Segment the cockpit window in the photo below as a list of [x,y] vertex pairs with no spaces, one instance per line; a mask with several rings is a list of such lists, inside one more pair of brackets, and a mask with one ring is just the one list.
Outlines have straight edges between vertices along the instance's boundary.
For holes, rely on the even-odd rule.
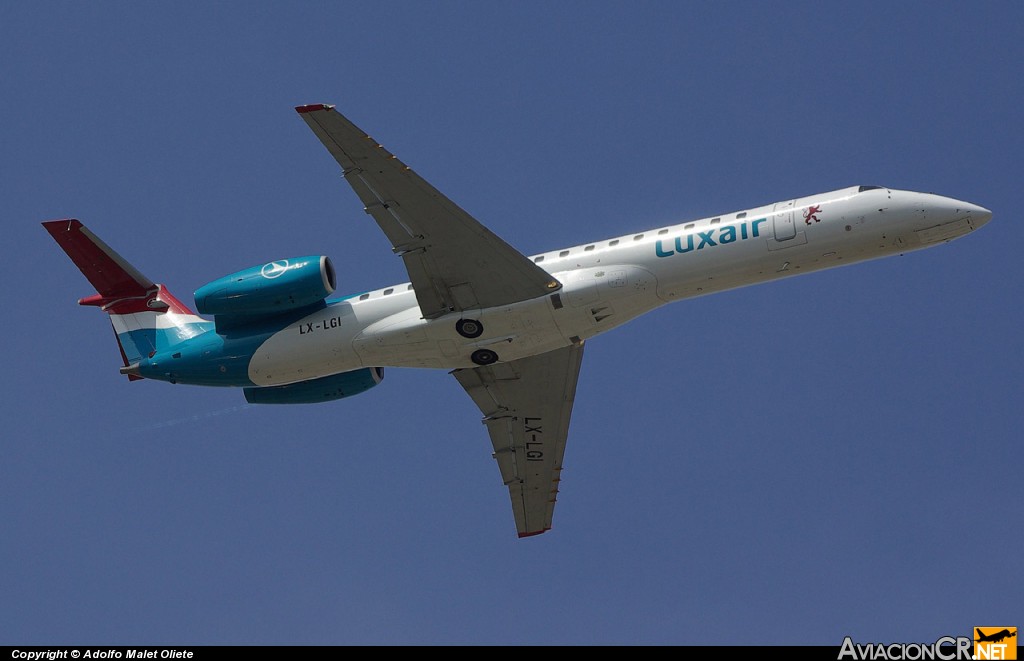
[[858,193],[864,192],[870,190],[875,190],[882,189],[882,186],[866,185],[861,185],[858,189]]

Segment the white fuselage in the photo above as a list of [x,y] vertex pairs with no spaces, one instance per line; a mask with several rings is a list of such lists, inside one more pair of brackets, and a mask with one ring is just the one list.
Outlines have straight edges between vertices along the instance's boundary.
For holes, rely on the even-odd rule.
[[[495,351],[501,361],[515,360],[584,341],[666,303],[927,247],[964,235],[986,223],[992,214],[978,206],[938,195],[869,187],[854,187],[540,254],[531,258],[564,285],[558,292],[507,306],[457,312],[433,319],[422,318],[414,292],[408,282],[335,302],[271,336],[255,353],[249,365],[249,378],[257,385],[279,385],[367,367],[475,368],[469,356],[481,347]],[[471,340],[456,332],[455,321],[462,318],[479,320],[485,331]]]

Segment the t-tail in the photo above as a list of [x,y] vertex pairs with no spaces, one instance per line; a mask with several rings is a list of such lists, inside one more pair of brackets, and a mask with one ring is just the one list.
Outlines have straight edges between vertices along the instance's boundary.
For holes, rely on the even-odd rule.
[[94,287],[98,293],[78,300],[80,305],[99,307],[109,315],[125,366],[120,370],[131,380],[141,379],[134,368],[143,359],[172,346],[213,329],[214,324],[197,316],[170,293],[163,285],[152,282],[84,226],[79,220],[65,219],[41,223]]

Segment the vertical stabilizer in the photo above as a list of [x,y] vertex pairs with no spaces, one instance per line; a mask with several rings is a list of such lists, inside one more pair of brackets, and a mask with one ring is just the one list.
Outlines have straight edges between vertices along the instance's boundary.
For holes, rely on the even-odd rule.
[[[77,220],[65,219],[41,223],[71,259],[96,290],[96,294],[80,299],[78,304],[98,307],[109,314],[125,367],[166,348],[212,329],[214,324],[197,316],[173,296],[164,286],[153,282],[141,273]],[[129,380],[142,378],[129,373]]]

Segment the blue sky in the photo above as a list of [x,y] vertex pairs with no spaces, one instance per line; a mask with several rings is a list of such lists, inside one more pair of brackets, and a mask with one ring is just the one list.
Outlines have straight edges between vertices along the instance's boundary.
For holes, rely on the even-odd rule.
[[[927,642],[982,626],[1022,626],[1022,410],[1020,160],[1024,10],[1019,3],[679,3],[675,2],[83,3],[0,3],[0,199],[14,279],[6,286],[0,496],[0,644],[839,644],[847,634],[859,642]],[[272,259],[322,253],[334,259],[343,293],[406,281],[403,266],[293,107],[318,101],[331,103],[509,243],[528,254],[857,184],[936,192],[989,207],[995,219],[978,233],[934,249],[669,305],[587,344],[553,531],[519,541],[479,412],[445,372],[390,369],[379,387],[355,398],[316,406],[247,408],[240,392],[124,380],[106,318],[74,303],[91,289],[38,223],[76,216],[147,274],[184,300],[210,279]]]

